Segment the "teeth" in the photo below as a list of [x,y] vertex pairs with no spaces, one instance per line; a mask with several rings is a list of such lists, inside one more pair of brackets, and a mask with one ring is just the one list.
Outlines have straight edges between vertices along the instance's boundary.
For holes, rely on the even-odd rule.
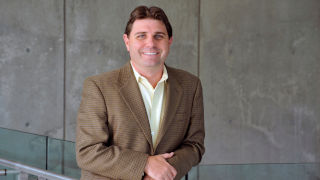
[[158,53],[153,52],[155,53],[145,53],[143,54],[150,55],[156,55]]

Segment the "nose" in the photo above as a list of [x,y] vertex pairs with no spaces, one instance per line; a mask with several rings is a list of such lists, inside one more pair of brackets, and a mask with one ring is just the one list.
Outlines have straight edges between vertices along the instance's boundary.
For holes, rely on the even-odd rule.
[[154,47],[155,45],[155,39],[154,38],[149,36],[146,40],[146,45],[149,47]]

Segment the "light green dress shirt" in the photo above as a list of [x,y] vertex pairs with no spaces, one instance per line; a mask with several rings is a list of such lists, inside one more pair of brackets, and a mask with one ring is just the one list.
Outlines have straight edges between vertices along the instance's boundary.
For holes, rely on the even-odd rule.
[[135,77],[138,83],[139,88],[144,102],[147,114],[149,121],[151,132],[153,144],[153,146],[155,146],[159,130],[162,117],[164,100],[165,92],[165,83],[168,78],[166,67],[164,66],[162,77],[158,83],[157,84],[155,88],[153,88],[153,87],[146,78],[139,74],[131,64]]

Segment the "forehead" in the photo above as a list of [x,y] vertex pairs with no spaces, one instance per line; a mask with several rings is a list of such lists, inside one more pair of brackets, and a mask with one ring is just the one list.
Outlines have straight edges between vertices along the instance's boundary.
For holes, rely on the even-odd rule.
[[149,19],[139,19],[134,21],[131,32],[133,33],[142,32],[151,32],[149,33],[156,32],[161,32],[167,34],[167,31],[165,26],[163,22],[159,20],[151,19],[147,18]]

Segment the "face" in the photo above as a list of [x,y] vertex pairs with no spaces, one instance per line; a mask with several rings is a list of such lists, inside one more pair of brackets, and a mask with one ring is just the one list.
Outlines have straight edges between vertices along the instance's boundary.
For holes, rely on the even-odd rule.
[[123,36],[124,41],[127,48],[129,52],[132,64],[137,68],[141,70],[151,68],[162,68],[163,65],[168,55],[171,43],[172,43],[172,38],[169,38],[165,25],[161,21],[153,19],[140,19],[142,20],[137,20],[133,23],[131,32],[128,37],[125,33]]

